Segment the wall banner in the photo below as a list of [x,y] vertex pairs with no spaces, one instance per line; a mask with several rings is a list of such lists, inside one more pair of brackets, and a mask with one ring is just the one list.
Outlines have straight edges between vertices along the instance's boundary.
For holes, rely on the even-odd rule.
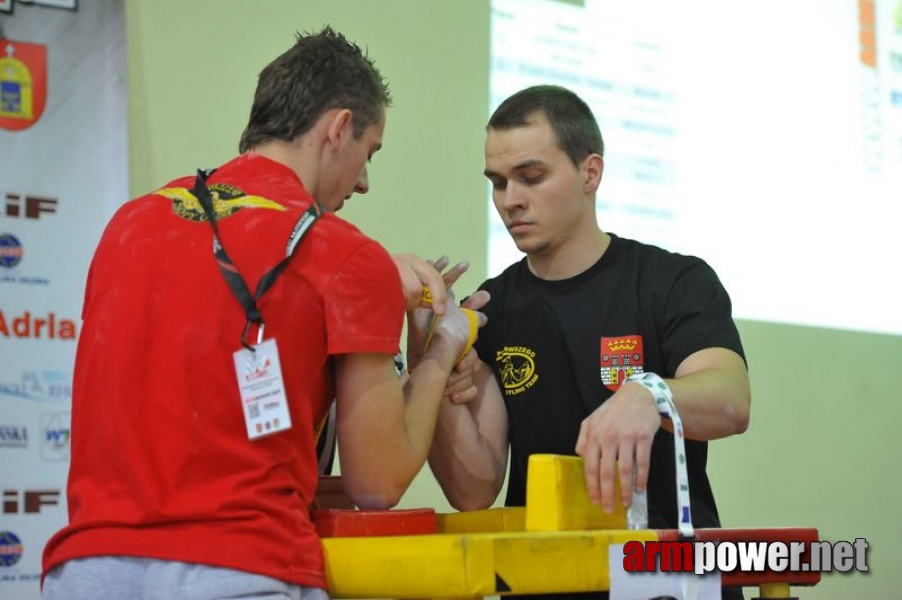
[[66,499],[73,362],[80,329],[80,313],[89,262],[107,220],[128,196],[126,73],[124,4],[121,0],[5,1],[0,6],[0,493],[0,598],[39,599],[42,550],[48,538],[67,522]]

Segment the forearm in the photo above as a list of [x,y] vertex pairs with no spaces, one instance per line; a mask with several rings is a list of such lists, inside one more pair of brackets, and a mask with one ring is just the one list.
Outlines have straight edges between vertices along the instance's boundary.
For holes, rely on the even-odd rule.
[[406,454],[418,465],[413,475],[421,468],[431,449],[445,387],[453,364],[449,361],[431,356],[427,353],[405,381],[403,389],[404,397],[404,430],[403,435],[406,442]]
[[442,402],[429,460],[433,472],[452,506],[460,510],[474,510],[488,507],[496,500],[504,481],[507,463],[507,414],[490,370],[483,365],[477,375],[478,398],[465,404],[454,404],[447,400]]
[[[339,377],[338,415],[339,453],[343,477],[348,494],[360,508],[385,509],[395,505],[425,462],[430,448],[436,420],[446,381],[453,364],[451,353],[429,352],[403,385],[394,374],[389,359],[383,358],[380,366],[374,366],[364,357],[348,357],[342,363],[353,361],[353,369],[344,364],[339,368],[350,372]],[[367,377],[366,369],[373,369]]]
[[[672,420],[660,416],[655,395],[645,384],[656,386],[659,382],[645,376],[642,381],[629,381],[582,422],[576,448],[578,454],[584,459],[589,497],[609,512],[615,508],[614,480],[619,476],[622,505],[628,505],[632,497],[634,467],[636,489],[644,490],[648,481],[652,442],[657,431],[662,427],[672,431]],[[685,437],[697,440],[709,440],[743,432],[748,424],[750,398],[746,365],[738,354],[723,348],[708,348],[692,354],[680,364],[674,378],[664,380],[669,387],[682,424]]]

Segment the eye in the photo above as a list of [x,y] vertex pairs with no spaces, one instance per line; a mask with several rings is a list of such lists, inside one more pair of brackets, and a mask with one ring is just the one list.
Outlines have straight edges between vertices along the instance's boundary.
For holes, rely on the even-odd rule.
[[544,172],[528,171],[521,174],[520,178],[523,183],[527,185],[535,185],[540,183],[544,180],[545,176]]
[[506,179],[496,178],[490,178],[491,185],[494,190],[503,191],[506,187],[507,183]]

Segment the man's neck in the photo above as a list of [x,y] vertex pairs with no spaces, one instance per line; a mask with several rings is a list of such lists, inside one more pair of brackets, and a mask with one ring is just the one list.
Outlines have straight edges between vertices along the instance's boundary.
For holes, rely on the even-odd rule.
[[307,191],[316,198],[318,180],[319,158],[315,151],[315,147],[305,135],[289,142],[278,140],[270,140],[251,149],[250,151],[285,165],[296,173]]
[[528,256],[527,262],[531,272],[540,279],[551,281],[568,279],[586,271],[598,261],[610,245],[611,236],[596,227],[593,231],[587,233],[583,239],[570,239],[566,245],[543,254]]

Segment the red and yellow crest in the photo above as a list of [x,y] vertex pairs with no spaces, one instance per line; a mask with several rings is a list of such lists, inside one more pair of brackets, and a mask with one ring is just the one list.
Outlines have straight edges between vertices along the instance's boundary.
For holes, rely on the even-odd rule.
[[11,130],[21,130],[30,127],[42,116],[45,107],[47,85],[47,57],[46,46],[0,39],[0,128]]
[[615,337],[601,337],[600,342],[600,376],[605,387],[616,392],[624,381],[631,375],[644,372],[643,336],[634,334]]

